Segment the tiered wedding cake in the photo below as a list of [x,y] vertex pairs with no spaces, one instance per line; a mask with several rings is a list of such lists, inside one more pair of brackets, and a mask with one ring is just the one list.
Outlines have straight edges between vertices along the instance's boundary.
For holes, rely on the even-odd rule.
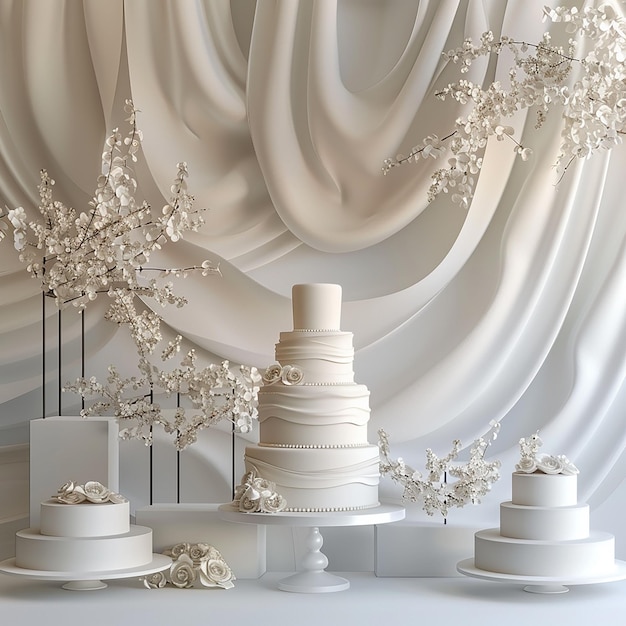
[[476,532],[474,564],[477,569],[496,573],[529,577],[581,578],[602,576],[615,569],[614,538],[610,533],[589,531],[589,506],[577,502],[577,468],[564,456],[535,455],[541,441],[537,434],[520,441],[521,459],[512,475],[512,501],[500,503],[500,527]]
[[354,353],[352,333],[340,331],[342,295],[341,286],[330,284],[303,284],[292,287],[294,331],[281,333],[275,352],[278,364],[267,369],[259,395],[260,444],[248,446],[245,451],[246,476],[238,495],[240,504],[245,495],[245,484],[251,485],[251,475],[271,483],[290,511],[344,511],[378,506],[379,460],[378,447],[368,443],[367,428],[370,412],[367,386],[354,383],[353,361]]
[[56,497],[41,503],[40,529],[30,528],[16,532],[16,550],[15,565],[19,568],[49,572],[109,572],[146,566],[153,560],[152,547],[152,532],[150,528],[130,524],[129,503],[125,498],[111,492],[99,483],[92,481],[81,485],[67,484],[62,487]]

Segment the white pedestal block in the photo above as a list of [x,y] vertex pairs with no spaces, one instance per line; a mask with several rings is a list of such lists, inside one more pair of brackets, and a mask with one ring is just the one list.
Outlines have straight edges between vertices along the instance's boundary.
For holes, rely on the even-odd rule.
[[456,577],[460,575],[456,568],[457,562],[474,555],[474,534],[480,527],[404,520],[387,525],[375,527],[375,574],[380,577]]
[[83,484],[90,480],[99,481],[113,491],[119,491],[119,466],[118,425],[114,418],[98,417],[83,418],[76,416],[59,416],[32,420],[30,424],[30,527],[39,528],[40,503],[55,494],[60,486],[71,480]]
[[153,528],[153,550],[158,553],[178,543],[185,542],[195,543],[202,542],[209,543],[219,551],[238,579],[257,579],[266,572],[266,528],[260,525],[232,523],[221,519],[217,510],[219,504],[156,504],[136,509],[136,524]]

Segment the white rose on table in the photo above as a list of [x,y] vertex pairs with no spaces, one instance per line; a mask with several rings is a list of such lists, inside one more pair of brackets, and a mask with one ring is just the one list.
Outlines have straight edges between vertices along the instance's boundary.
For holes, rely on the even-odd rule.
[[177,560],[172,565],[170,569],[170,580],[173,585],[179,588],[189,588],[193,586],[197,578],[197,574],[192,560],[188,554],[181,554]]
[[203,585],[208,587],[217,586],[227,589],[234,587],[234,576],[232,571],[223,559],[218,557],[209,559],[203,562],[200,569],[200,580]]

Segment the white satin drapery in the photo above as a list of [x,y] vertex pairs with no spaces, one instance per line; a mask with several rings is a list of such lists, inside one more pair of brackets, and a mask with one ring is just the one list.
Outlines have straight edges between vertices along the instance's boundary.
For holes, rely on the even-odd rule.
[[[557,188],[553,165],[559,146],[558,118],[550,119],[539,134],[524,114],[512,121],[518,136],[535,150],[532,161],[520,162],[507,142],[489,144],[472,206],[466,212],[443,197],[428,205],[425,194],[435,162],[400,168],[383,178],[381,161],[432,133],[445,134],[460,110],[433,98],[435,89],[458,76],[458,68],[444,64],[440,53],[489,28],[533,41],[544,31],[540,12],[546,0],[402,0],[286,0],[253,2],[244,0],[83,0],[1,0],[0,201],[9,206],[24,205],[34,215],[39,168],[46,168],[55,180],[58,196],[75,207],[84,206],[93,192],[104,134],[123,122],[122,101],[131,96],[140,111],[144,160],[137,170],[143,196],[157,208],[165,201],[178,160],[189,163],[189,185],[198,205],[209,207],[203,231],[164,249],[161,261],[177,267],[210,258],[221,263],[223,278],[189,278],[178,286],[191,300],[186,309],[161,311],[168,324],[209,355],[264,367],[271,362],[278,333],[291,327],[289,296],[293,282],[334,281],[344,286],[343,328],[355,332],[357,379],[371,389],[371,441],[380,426],[388,430],[394,451],[419,468],[426,446],[444,454],[455,436],[467,443],[487,430],[490,419],[502,420],[502,432],[492,451],[503,460],[502,492],[517,455],[517,440],[539,428],[548,451],[568,454],[581,468],[581,497],[602,501],[623,478],[626,325],[625,217],[622,184],[626,155],[622,147],[573,166]],[[41,305],[37,287],[17,260],[9,240],[0,244],[0,375],[0,427],[6,432],[36,415],[39,405]],[[86,316],[88,369],[102,372],[115,346],[124,345],[117,330],[101,321],[102,302]],[[473,80],[506,76],[508,64],[505,58],[471,67]],[[70,323],[64,333],[66,359],[76,361],[77,330]]]

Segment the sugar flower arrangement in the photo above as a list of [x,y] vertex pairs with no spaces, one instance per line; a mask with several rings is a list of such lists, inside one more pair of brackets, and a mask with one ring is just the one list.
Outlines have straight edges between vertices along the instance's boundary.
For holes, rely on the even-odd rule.
[[250,513],[277,513],[284,510],[287,505],[285,498],[275,491],[275,484],[257,475],[255,471],[250,471],[245,474],[240,483],[236,488],[232,505],[241,512]]
[[449,151],[451,155],[446,165],[434,172],[427,200],[432,201],[441,193],[450,193],[453,201],[467,208],[472,200],[477,175],[481,169],[484,150],[489,138],[512,141],[514,152],[525,162],[532,156],[532,149],[523,145],[513,137],[514,129],[506,121],[524,109],[534,109],[536,116],[535,128],[541,128],[549,115],[559,115],[562,123],[560,152],[555,164],[561,176],[575,159],[588,157],[599,150],[609,150],[619,144],[626,130],[626,20],[609,3],[599,6],[543,8],[544,18],[565,25],[565,29],[571,36],[566,47],[553,45],[550,33],[546,31],[540,42],[533,44],[505,36],[496,38],[492,31],[484,32],[477,44],[468,38],[458,47],[444,54],[446,60],[461,65],[460,73],[466,73],[477,58],[503,54],[506,50],[514,57],[506,86],[497,80],[486,87],[465,79],[449,84],[435,95],[442,100],[450,98],[463,105],[469,105],[469,113],[459,117],[443,138],[431,134],[411,149],[408,154],[386,159],[383,165],[384,175],[397,166],[422,159],[437,158]]
[[118,504],[127,502],[126,498],[110,490],[99,482],[95,481],[89,481],[82,485],[69,481],[60,487],[53,499],[62,504],[78,504],[85,503],[100,504],[109,502]]
[[172,564],[168,571],[161,571],[142,578],[145,588],[152,589],[162,588],[169,584],[180,589],[188,589],[197,587],[230,589],[234,587],[235,576],[219,551],[210,544],[181,542],[164,551],[163,554],[172,558]]
[[[482,498],[490,491],[491,487],[500,477],[499,469],[501,464],[499,460],[487,461],[485,455],[487,449],[497,437],[500,427],[500,422],[490,422],[491,429],[486,435],[475,440],[470,448],[470,456],[468,462],[459,464],[456,460],[462,447],[461,440],[453,440],[452,449],[445,457],[439,458],[430,448],[426,450],[426,477],[405,463],[403,459],[391,460],[390,455],[389,437],[383,429],[379,430],[379,446],[381,455],[380,468],[381,475],[387,476],[404,487],[402,498],[409,501],[421,503],[423,510],[430,516],[439,513],[446,521],[450,508],[460,508],[468,504],[479,504]],[[448,483],[448,476],[457,480]]]
[[534,473],[574,475],[580,473],[575,465],[564,455],[560,455],[538,454],[538,450],[543,444],[538,431],[528,437],[520,439],[519,443],[520,447],[520,459],[515,467],[516,471],[524,473]]

